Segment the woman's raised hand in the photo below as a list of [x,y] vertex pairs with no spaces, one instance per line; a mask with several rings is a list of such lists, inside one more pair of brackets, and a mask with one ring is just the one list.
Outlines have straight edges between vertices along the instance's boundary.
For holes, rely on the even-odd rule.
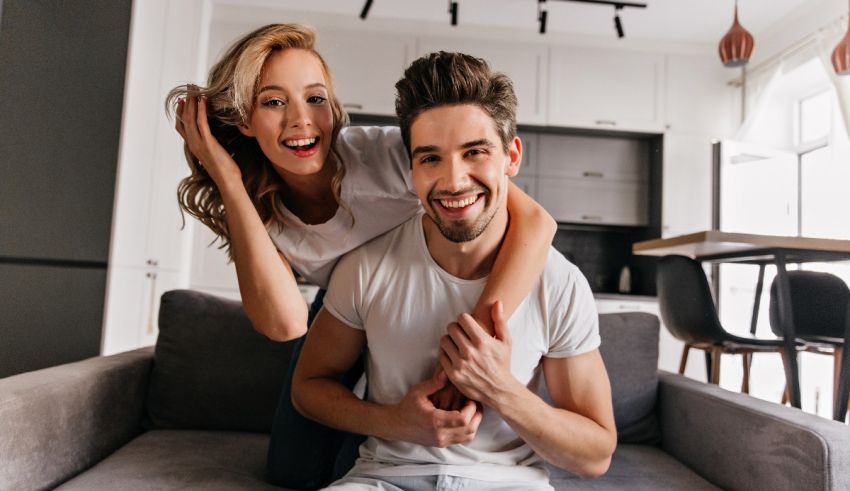
[[206,170],[215,183],[220,187],[226,182],[233,180],[241,183],[241,172],[237,164],[226,150],[211,133],[207,119],[206,98],[190,92],[185,99],[180,100],[177,107],[175,128],[186,143],[190,152]]

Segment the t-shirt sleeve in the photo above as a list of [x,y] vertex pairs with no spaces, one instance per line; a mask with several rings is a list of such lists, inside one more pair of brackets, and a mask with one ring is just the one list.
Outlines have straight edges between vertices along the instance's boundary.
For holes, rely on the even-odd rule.
[[553,358],[563,358],[575,356],[591,351],[599,347],[600,341],[598,322],[598,315],[594,298],[588,282],[578,268],[564,260],[562,274],[558,276],[564,280],[555,282],[549,286],[558,291],[550,291],[549,295],[554,301],[550,308],[550,335],[549,352],[544,355]]
[[342,257],[332,272],[328,288],[324,298],[324,308],[337,319],[352,328],[363,330],[364,326],[362,315],[364,286],[363,282],[365,265],[365,255],[362,248],[358,248]]
[[387,165],[388,169],[384,169],[385,172],[391,172],[393,176],[397,176],[403,183],[409,194],[416,198],[416,194],[413,186],[410,160],[403,142],[399,128],[395,126],[376,127],[375,144],[371,148],[381,154],[375,156],[375,161],[385,161]]

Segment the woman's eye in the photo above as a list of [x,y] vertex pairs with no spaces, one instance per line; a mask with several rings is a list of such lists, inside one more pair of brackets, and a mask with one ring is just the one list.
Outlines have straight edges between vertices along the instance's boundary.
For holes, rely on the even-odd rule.
[[284,105],[285,104],[283,100],[279,99],[269,99],[267,100],[262,102],[262,105],[266,107],[279,107]]
[[307,102],[311,104],[321,104],[327,101],[327,98],[326,98],[322,96],[314,95],[316,96],[312,96],[307,99]]

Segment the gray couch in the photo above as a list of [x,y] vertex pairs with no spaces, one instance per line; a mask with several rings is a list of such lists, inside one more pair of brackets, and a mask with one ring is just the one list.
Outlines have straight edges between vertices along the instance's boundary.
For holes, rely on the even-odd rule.
[[[173,291],[163,295],[158,346],[36,371],[0,380],[0,490],[47,489],[77,490],[118,489],[278,489],[263,481],[268,434],[290,347],[287,343],[272,343],[252,330],[239,304],[191,291]],[[850,427],[845,425],[656,370],[658,322],[654,316],[638,313],[601,315],[602,352],[612,383],[620,442],[607,475],[589,482],[552,468],[552,482],[556,489],[850,489]]]

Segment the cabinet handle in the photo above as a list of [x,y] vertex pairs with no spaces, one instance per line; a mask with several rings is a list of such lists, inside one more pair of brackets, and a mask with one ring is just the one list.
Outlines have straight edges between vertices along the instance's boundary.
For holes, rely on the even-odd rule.
[[353,109],[360,110],[364,109],[362,104],[352,103],[346,103],[342,105],[344,106],[343,107],[347,109]]
[[156,266],[158,265],[158,261],[154,259],[149,259],[148,261],[147,259],[147,264],[152,266]]
[[617,125],[616,121],[610,120],[597,120],[594,122],[598,125],[616,126]]
[[602,178],[604,178],[604,173],[600,172],[586,171],[584,172],[583,173],[583,177]]
[[603,218],[601,216],[593,215],[582,215],[581,218],[586,221],[602,221]]
[[151,279],[150,286],[150,293],[149,312],[147,326],[146,330],[148,335],[154,335],[154,321],[155,305],[156,300],[155,298],[157,273],[147,273],[146,276]]

